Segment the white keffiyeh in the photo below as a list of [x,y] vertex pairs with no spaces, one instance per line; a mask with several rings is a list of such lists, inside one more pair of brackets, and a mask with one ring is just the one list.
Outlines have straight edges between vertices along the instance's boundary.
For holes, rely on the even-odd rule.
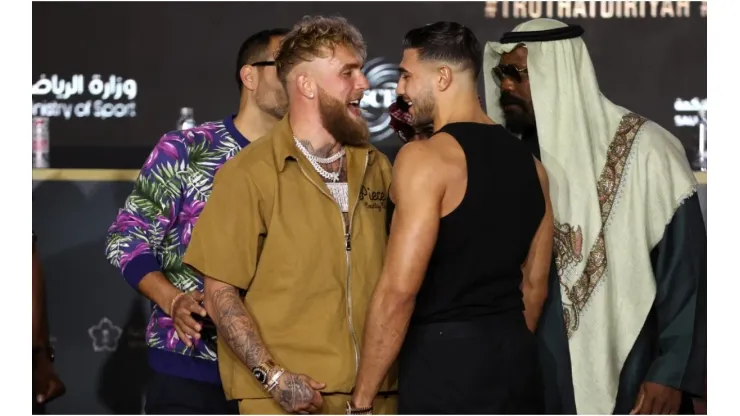
[[[577,412],[584,414],[611,414],[615,404],[621,369],[642,327],[655,299],[656,287],[649,252],[661,239],[666,226],[681,203],[695,192],[696,182],[679,141],[663,128],[612,103],[600,92],[588,50],[580,37],[543,42],[521,42],[528,50],[527,65],[542,161],[549,176],[551,198],[556,222],[555,242],[556,258],[568,334]],[[499,104],[500,90],[490,74],[503,53],[512,51],[518,44],[490,42],[485,45],[484,58],[485,91],[488,114],[493,120],[503,122],[503,112]],[[567,27],[563,23],[549,19],[537,19],[518,25],[513,32],[532,32]]]

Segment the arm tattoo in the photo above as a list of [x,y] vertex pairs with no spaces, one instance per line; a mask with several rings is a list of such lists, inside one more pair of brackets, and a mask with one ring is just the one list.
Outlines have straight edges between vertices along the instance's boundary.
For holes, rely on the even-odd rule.
[[[212,295],[215,312],[214,316],[221,342],[225,341],[250,370],[272,358],[266,349],[257,328],[256,324],[248,312],[235,287],[226,287],[216,290]],[[286,371],[279,380],[278,388],[272,392],[273,396],[285,410],[292,413],[296,409],[302,409],[311,404],[314,396],[314,391],[308,383],[298,375]]]
[[256,324],[246,309],[235,287],[226,287],[213,292],[213,303],[216,314],[214,319],[221,337],[244,363],[251,369],[272,358],[265,347],[257,328]]

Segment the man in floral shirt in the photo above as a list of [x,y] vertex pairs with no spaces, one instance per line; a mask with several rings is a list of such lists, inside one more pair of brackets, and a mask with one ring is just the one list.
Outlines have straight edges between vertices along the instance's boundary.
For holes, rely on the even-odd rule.
[[182,263],[182,257],[190,240],[192,229],[211,191],[215,174],[226,161],[230,159],[252,140],[260,138],[284,115],[287,100],[274,66],[274,56],[286,29],[274,29],[257,33],[246,40],[239,50],[235,75],[241,95],[238,113],[221,121],[207,123],[188,130],[171,132],[162,137],[143,166],[132,193],[109,230],[106,247],[106,255],[111,264],[118,268],[127,282],[153,302],[153,310],[146,334],[149,351],[149,364],[156,373],[147,393],[146,414],[238,414],[236,403],[226,400],[221,384],[216,358],[216,330],[202,305],[203,277]]

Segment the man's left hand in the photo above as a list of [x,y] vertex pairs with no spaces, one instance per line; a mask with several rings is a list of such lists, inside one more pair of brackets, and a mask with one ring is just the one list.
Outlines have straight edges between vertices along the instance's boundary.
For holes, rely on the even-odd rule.
[[35,370],[34,379],[35,384],[34,392],[38,403],[46,403],[63,395],[66,390],[65,386],[55,373],[51,361],[48,359],[43,359]]
[[681,403],[681,391],[676,389],[651,382],[644,382],[641,386],[636,403],[630,415],[641,414],[648,414],[652,415],[667,414],[678,414]]

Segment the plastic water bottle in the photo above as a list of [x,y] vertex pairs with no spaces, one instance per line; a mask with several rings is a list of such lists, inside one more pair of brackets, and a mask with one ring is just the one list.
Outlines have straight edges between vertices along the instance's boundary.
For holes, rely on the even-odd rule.
[[194,118],[194,112],[192,108],[187,107],[183,107],[180,111],[180,116],[177,122],[177,130],[186,130],[192,128],[196,126],[196,122]]
[[41,168],[49,168],[50,137],[49,126],[49,117],[33,117],[32,122],[32,166],[34,169]]
[[698,156],[699,162],[699,169],[704,172],[708,171],[707,170],[707,109],[703,109],[698,112],[699,120],[699,127],[700,127]]

